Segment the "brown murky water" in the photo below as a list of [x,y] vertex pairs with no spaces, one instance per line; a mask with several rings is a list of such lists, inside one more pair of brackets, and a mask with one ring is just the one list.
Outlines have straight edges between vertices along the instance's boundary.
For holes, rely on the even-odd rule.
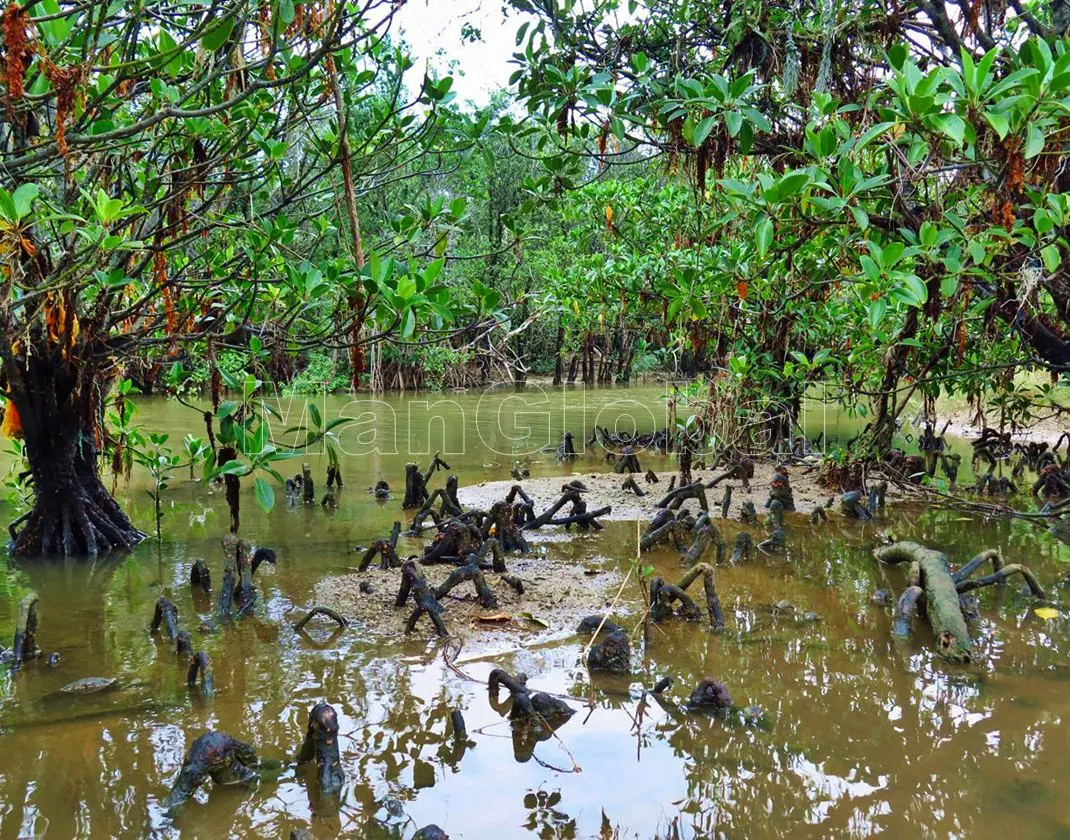
[[[1008,560],[1026,562],[1048,587],[1064,574],[1070,551],[1045,533],[1020,523],[971,521],[956,513],[908,511],[870,525],[789,521],[790,555],[717,571],[729,627],[720,637],[694,624],[663,624],[631,679],[592,679],[579,661],[583,642],[562,626],[555,643],[528,648],[490,642],[466,645],[459,656],[463,672],[482,681],[495,665],[528,673],[532,687],[573,696],[578,713],[524,762],[516,761],[508,721],[490,707],[485,688],[449,669],[426,627],[406,641],[376,644],[356,628],[331,639],[320,629],[311,641],[294,633],[287,622],[310,604],[315,581],[354,563],[353,546],[384,534],[400,509],[400,496],[380,507],[364,489],[382,475],[398,487],[410,439],[426,450],[464,447],[465,453],[445,455],[463,481],[506,478],[513,456],[536,447],[516,442],[523,428],[580,431],[604,407],[608,418],[628,408],[611,402],[631,398],[660,412],[656,391],[650,389],[555,397],[544,418],[506,393],[490,398],[476,418],[477,396],[459,395],[440,425],[403,425],[404,409],[414,401],[392,398],[375,410],[399,415],[396,438],[383,436],[380,454],[348,456],[342,506],[330,516],[318,506],[258,511],[250,487],[243,493],[243,536],[279,551],[279,565],[256,578],[263,597],[258,615],[205,635],[195,629],[211,608],[194,602],[186,582],[193,559],[204,556],[219,576],[219,537],[227,525],[222,495],[181,476],[167,493],[164,544],[148,541],[127,559],[12,569],[0,577],[0,633],[8,640],[20,596],[30,588],[41,595],[40,646],[62,657],[54,669],[41,662],[0,677],[0,837],[282,837],[303,826],[319,837],[404,837],[433,821],[455,838],[692,837],[1070,837],[1070,815],[1057,792],[1070,785],[1070,669],[1067,619],[1043,620],[1016,586],[983,592],[981,621],[972,629],[985,661],[969,668],[950,668],[933,659],[924,637],[907,646],[892,642],[887,609],[868,604],[875,588],[900,589],[901,572],[878,568],[869,553],[882,530],[940,547],[961,563],[981,547],[1000,546]],[[311,776],[299,771],[253,789],[206,787],[171,818],[160,807],[189,742],[214,727],[256,744],[262,757],[287,758],[300,744],[308,708],[322,698],[339,710],[347,783],[340,810],[321,812]],[[175,600],[183,625],[213,658],[217,693],[210,701],[190,694],[172,648],[147,633],[153,602],[163,593]],[[681,714],[676,707],[706,673],[726,682],[736,703],[763,707],[763,728]],[[582,562],[626,565],[634,553],[635,524],[616,522],[600,535],[551,544]],[[198,417],[171,402],[143,401],[141,422],[179,437],[200,431]],[[119,678],[118,691],[79,699],[50,697],[63,684],[93,675]],[[461,759],[450,751],[448,716],[453,707],[464,710],[471,743]],[[151,512],[137,479],[119,494],[142,528],[151,529]],[[639,690],[668,674],[676,679],[664,706],[639,701]],[[763,608],[784,599],[821,617],[815,624]],[[660,574],[679,575],[676,556],[665,550],[651,559]],[[550,452],[533,455],[533,474],[561,474]],[[630,586],[619,614],[633,624],[638,592]],[[605,468],[589,455],[576,470]],[[331,400],[321,407],[331,417],[345,402]]]

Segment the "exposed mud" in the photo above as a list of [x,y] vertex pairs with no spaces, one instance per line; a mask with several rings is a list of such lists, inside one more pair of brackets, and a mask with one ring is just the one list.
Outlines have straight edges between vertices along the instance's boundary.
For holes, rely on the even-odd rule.
[[[674,471],[656,472],[659,482],[648,484],[641,472],[632,475],[646,495],[641,497],[621,487],[627,475],[608,473],[573,473],[566,478],[550,477],[527,478],[519,483],[534,501],[537,513],[560,498],[562,484],[566,481],[579,480],[588,488],[584,496],[590,511],[610,504],[612,511],[605,519],[649,521],[659,510],[654,506],[667,491]],[[709,509],[719,515],[725,483],[733,487],[728,519],[738,519],[742,504],[750,500],[762,514],[774,470],[773,463],[757,463],[749,489],[744,489],[739,480],[727,480],[706,491]],[[809,514],[814,508],[826,505],[829,499],[840,495],[821,485],[816,468],[799,466],[788,468],[796,511]],[[503,498],[516,481],[494,481],[460,488],[458,496],[463,506],[487,509],[492,503]],[[708,482],[725,470],[693,470],[692,479]],[[698,503],[693,500],[683,506],[698,511]]]
[[[499,602],[495,610],[478,605],[472,583],[462,583],[440,601],[446,609],[443,618],[451,635],[475,641],[510,640],[539,641],[571,634],[582,617],[609,609],[624,577],[616,563],[600,554],[579,561],[574,541],[585,543],[585,550],[598,550],[599,534],[578,535],[556,528],[531,536],[532,551],[529,555],[506,554],[508,573],[521,579],[525,591],[520,595],[495,572],[485,571],[485,580]],[[363,635],[378,639],[404,638],[405,625],[414,608],[411,598],[402,608],[393,606],[401,580],[401,569],[382,570],[376,565],[363,573],[353,572],[326,578],[315,584],[316,601],[341,613]],[[451,565],[430,565],[423,568],[432,590],[442,583],[455,567]],[[410,636],[417,638],[435,638],[431,622],[423,616]],[[399,542],[399,553],[416,552],[422,541]],[[371,594],[361,591],[362,582],[371,585]]]
[[[1055,444],[1063,433],[1070,430],[1070,418],[1063,416],[1054,416],[1037,420],[1028,428],[1012,431],[1012,439],[1016,442],[1026,443],[1031,442]],[[980,436],[983,426],[977,424],[974,410],[952,411],[946,432],[948,436],[960,437],[969,440]],[[989,425],[998,428],[998,417],[993,417]],[[943,429],[944,420],[936,425],[937,430]]]

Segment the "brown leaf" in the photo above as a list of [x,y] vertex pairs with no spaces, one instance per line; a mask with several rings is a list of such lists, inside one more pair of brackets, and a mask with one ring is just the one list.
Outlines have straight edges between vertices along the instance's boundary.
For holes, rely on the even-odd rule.
[[476,620],[482,622],[494,623],[497,622],[506,622],[510,621],[512,617],[508,614],[502,613],[494,613],[496,614],[484,615],[480,615],[476,616]]

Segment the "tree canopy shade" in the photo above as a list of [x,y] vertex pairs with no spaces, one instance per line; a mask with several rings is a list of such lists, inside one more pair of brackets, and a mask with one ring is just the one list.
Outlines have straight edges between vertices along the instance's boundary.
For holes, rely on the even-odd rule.
[[[450,78],[427,79],[414,95],[402,83],[410,58],[389,38],[395,2],[141,2],[21,0],[2,10],[4,119],[0,126],[0,376],[8,401],[7,428],[21,426],[37,499],[14,542],[15,555],[92,553],[129,546],[141,538],[98,480],[101,418],[108,389],[127,366],[153,360],[180,381],[192,350],[211,359],[225,347],[269,357],[313,345],[348,351],[355,382],[364,372],[364,346],[384,339],[444,335],[453,318],[445,288],[436,283],[453,231],[465,213],[464,200],[430,200],[396,215],[387,238],[369,243],[362,239],[358,201],[366,193],[434,170],[479,135],[486,123],[464,117],[449,106]],[[219,405],[224,375],[212,364],[212,403]]]
[[[975,394],[995,381],[1009,384],[1015,370],[1038,365],[1058,375],[1070,365],[1070,282],[1066,265],[1070,178],[1064,160],[1070,91],[1067,3],[919,2],[728,3],[718,8],[688,0],[574,2],[514,0],[513,6],[537,17],[519,28],[514,80],[529,112],[514,134],[536,144],[547,168],[534,191],[547,198],[592,179],[620,180],[638,159],[662,162],[691,186],[692,202],[681,202],[671,190],[605,200],[605,252],[613,256],[611,274],[624,303],[629,287],[642,286],[640,297],[711,367],[726,372],[715,388],[747,384],[794,407],[807,384],[821,379],[837,387],[845,401],[872,398],[876,411],[867,441],[879,449],[889,445],[896,417],[915,394],[933,398],[942,388]],[[676,221],[660,237],[634,235],[650,216],[670,213]]]

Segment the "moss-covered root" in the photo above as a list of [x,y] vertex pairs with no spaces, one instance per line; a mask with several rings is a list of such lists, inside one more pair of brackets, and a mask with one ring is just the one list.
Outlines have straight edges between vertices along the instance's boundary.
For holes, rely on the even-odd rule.
[[878,561],[889,564],[910,563],[917,569],[917,584],[924,590],[927,617],[937,640],[937,650],[940,656],[952,662],[969,662],[972,657],[972,648],[967,627],[959,603],[959,594],[951,574],[946,555],[913,542],[900,542],[889,546],[877,549],[874,553]]

